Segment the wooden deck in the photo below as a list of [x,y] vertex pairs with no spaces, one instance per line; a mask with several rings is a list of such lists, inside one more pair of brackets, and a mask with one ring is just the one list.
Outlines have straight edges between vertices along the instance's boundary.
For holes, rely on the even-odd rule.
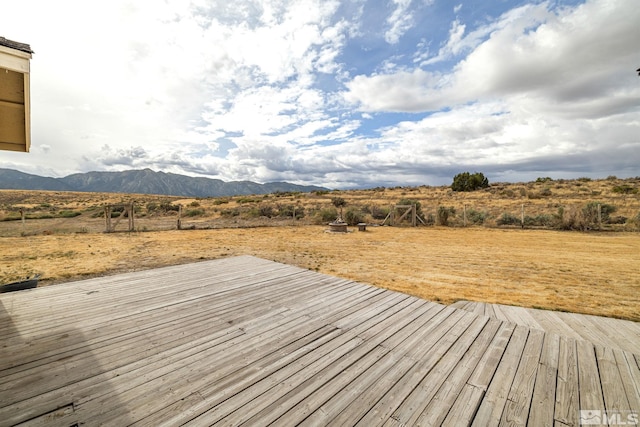
[[452,307],[443,306],[406,295],[252,257],[245,256],[117,275],[0,295],[0,425],[129,425],[351,425],[372,426],[453,425],[487,425],[578,426],[580,410],[604,411],[626,417],[640,411],[640,356],[618,346],[606,346]]
[[629,321],[590,315],[578,314],[487,303],[466,301],[458,301],[451,306],[494,318],[500,320],[511,322],[531,328],[566,336],[580,340],[585,340],[602,346],[625,350],[640,355],[640,323]]

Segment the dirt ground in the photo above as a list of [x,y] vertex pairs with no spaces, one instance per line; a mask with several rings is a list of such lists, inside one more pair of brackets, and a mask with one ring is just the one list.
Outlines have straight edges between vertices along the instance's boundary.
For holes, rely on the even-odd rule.
[[636,233],[587,233],[540,230],[428,227],[368,227],[366,232],[353,231],[346,234],[326,233],[326,226],[282,226],[244,229],[179,230],[126,233],[81,233],[0,237],[0,279],[42,273],[41,286],[99,275],[247,254],[406,293],[444,303],[451,303],[461,299],[601,315],[640,321],[640,271],[638,267],[640,236]]

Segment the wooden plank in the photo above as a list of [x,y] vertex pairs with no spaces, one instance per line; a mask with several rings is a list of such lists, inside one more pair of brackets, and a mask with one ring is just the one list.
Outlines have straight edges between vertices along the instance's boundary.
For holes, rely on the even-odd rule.
[[485,303],[484,304],[484,315],[492,318],[496,318],[496,316],[493,304]]
[[556,422],[565,425],[575,426],[578,425],[579,396],[578,371],[578,361],[576,341],[575,339],[560,336],[559,342],[558,371],[556,386],[554,418]]
[[[103,295],[108,298],[103,288],[98,295],[94,291],[88,299],[86,293],[74,291],[76,295],[80,293],[82,301],[74,301],[66,294],[60,299],[48,298],[51,287],[39,288],[27,298],[21,295],[15,303],[22,307],[20,315],[13,318],[13,322],[18,326],[23,336],[27,331],[25,323],[31,318],[38,322],[33,324],[40,331],[42,325],[49,325],[50,321],[37,315],[39,309],[34,306],[35,296],[45,293],[42,303],[50,316],[56,316],[56,324],[66,323],[71,325],[78,326],[77,320],[68,313],[69,301],[73,301],[73,313],[78,314],[83,321],[92,322],[98,322],[103,318],[112,318],[122,311],[128,315],[132,313],[127,307],[135,308],[146,302],[153,300],[164,300],[168,297],[173,299],[174,303],[185,302],[196,300],[200,297],[202,292],[212,293],[200,284],[194,284],[195,288],[185,288],[181,285],[180,290],[176,293],[175,281],[179,281],[180,274],[176,278],[163,276],[163,280],[149,281],[144,273],[130,281],[126,281],[122,284],[130,290],[115,291],[116,301],[110,301],[110,304],[101,304],[104,300]],[[236,289],[242,289],[242,285],[233,278],[232,282]],[[156,308],[147,304],[143,304],[144,309],[148,310]],[[270,279],[275,283],[279,283],[277,275]],[[249,285],[253,279],[245,279],[245,285]],[[147,289],[152,292],[140,295],[140,292]],[[91,312],[92,316],[83,316],[84,311]],[[255,286],[260,284],[257,277],[254,281]],[[14,301],[9,297],[9,304],[14,306]],[[146,283],[151,283],[140,289],[136,289]],[[181,295],[183,297],[182,301],[178,300]],[[35,313],[30,316],[24,313]],[[78,285],[84,287],[81,281]],[[267,286],[268,282],[262,284]]]
[[[510,343],[513,334],[517,327],[515,324],[503,322],[491,344],[483,356],[478,365],[467,382],[472,385],[486,391],[489,386],[502,359],[505,351]],[[520,334],[524,331],[521,327]]]
[[[266,396],[267,400],[262,402],[263,408],[258,407],[261,411],[255,414],[248,412],[252,423],[258,420],[278,419],[279,423],[290,424],[296,420],[302,420],[314,410],[335,394],[334,390],[339,390],[342,382],[350,377],[346,374],[348,368],[354,366],[348,373],[362,372],[390,350],[379,345],[396,334],[407,336],[415,330],[411,327],[407,327],[422,317],[433,318],[434,312],[441,313],[444,307],[430,306],[421,306],[419,310],[414,310],[408,313],[404,310],[384,320],[376,330],[376,334],[364,337],[363,332],[370,332],[373,328],[369,328],[359,331],[358,336],[365,339],[359,347],[350,353],[346,354],[312,375],[301,372],[302,376],[297,376],[287,383],[285,388],[281,390],[285,392],[280,398],[272,400],[273,391]],[[252,409],[256,406],[255,402],[251,402]],[[242,411],[248,411],[247,407]]]
[[572,328],[579,337],[580,340],[584,340],[597,344],[601,342],[601,336],[597,332],[592,330],[590,322],[587,322],[583,316],[571,315],[565,315],[568,313],[561,313],[566,314],[561,317],[567,325]]
[[[191,409],[180,414],[179,415],[181,422],[191,419],[213,407],[218,403],[220,393],[222,393],[222,398],[227,399],[229,398],[229,390],[219,390],[220,381],[211,382],[211,387],[207,387],[201,388],[201,394],[203,397],[203,403]],[[425,307],[424,301],[421,302],[414,299],[410,299],[409,303],[413,302],[415,304],[404,304],[405,310],[415,311],[415,307]],[[384,319],[381,323],[389,322],[388,316],[383,310],[382,318]],[[370,323],[366,329],[358,330],[361,332],[372,327]],[[380,318],[378,321],[374,323],[374,327],[377,326],[376,323],[380,323]],[[209,417],[213,416],[210,412]],[[246,388],[247,384],[243,387]],[[178,422],[176,419],[174,422]]]
[[579,408],[586,411],[597,410],[599,411],[605,408],[604,398],[602,394],[602,389],[598,372],[598,367],[594,345],[586,341],[577,340],[577,357],[579,392]]
[[509,320],[507,316],[504,313],[501,306],[497,304],[492,304],[494,312],[495,318],[501,321],[503,321],[508,322]]
[[[146,425],[154,425],[170,420],[172,424],[181,423],[187,421],[210,408],[221,401],[228,400],[231,395],[238,392],[270,375],[273,370],[277,370],[277,376],[281,376],[288,370],[298,370],[311,364],[315,359],[319,359],[324,354],[329,353],[336,358],[339,352],[336,348],[342,345],[346,352],[353,350],[362,340],[356,336],[360,328],[368,328],[377,323],[383,315],[382,311],[377,315],[364,320],[362,324],[352,330],[342,334],[336,338],[318,348],[306,346],[301,351],[313,351],[303,356],[297,361],[289,363],[285,369],[278,370],[279,365],[285,360],[279,353],[275,355],[278,362],[270,366],[263,366],[252,374],[240,378],[233,376],[226,380],[216,382],[210,389],[202,388],[198,394],[198,398],[191,407],[187,407],[182,399],[141,420]],[[263,358],[259,364],[265,365],[267,359]],[[385,294],[386,300],[393,294]],[[255,370],[250,365],[246,369]],[[314,346],[321,342],[315,341]]]
[[[113,395],[114,387],[118,384],[113,384],[114,380],[127,381],[127,386],[134,387],[136,383],[145,381],[147,372],[151,371],[155,375],[162,375],[162,369],[175,369],[187,359],[182,352],[198,353],[205,349],[210,349],[227,342],[231,339],[242,335],[242,331],[236,330],[226,334],[220,334],[217,338],[207,336],[204,343],[185,344],[179,353],[157,353],[128,365],[122,370],[103,371],[99,366],[99,362],[95,359],[88,358],[86,367],[79,366],[79,369],[92,370],[94,375],[81,377],[74,383],[70,383],[65,387],[61,385],[41,394],[29,393],[35,396],[25,400],[3,398],[4,405],[0,409],[0,419],[6,420],[12,424],[17,423],[38,415],[50,409],[52,405],[61,406],[72,400],[79,404],[84,400],[90,401],[99,397]],[[31,387],[39,391],[38,384],[35,380]],[[64,384],[65,376],[59,380]],[[37,376],[31,379],[37,380]]]
[[631,410],[619,369],[614,353],[612,349],[599,346],[596,346],[596,357],[605,406],[602,408],[605,409],[610,413],[624,413],[625,415]]
[[[500,425],[527,425],[529,413],[531,406],[532,397],[541,360],[541,356],[545,335],[543,331],[535,330],[531,330],[528,338],[510,390],[508,395],[506,404],[500,420]],[[552,403],[554,400],[547,400],[546,403]]]
[[530,309],[529,312],[532,315],[545,331],[550,333],[575,338],[580,338],[573,329],[568,326],[556,312],[543,310],[536,310]]
[[[420,383],[398,407],[384,425],[412,425],[424,411],[426,407],[450,373],[447,367],[449,363],[459,360],[464,352],[461,347],[458,354],[451,352],[447,355],[447,360],[443,363],[438,363],[438,370],[430,371],[437,361],[426,359],[424,367],[427,372],[420,372]],[[513,332],[515,325],[501,323],[488,348],[482,353],[481,357],[473,371],[471,377],[476,376],[476,381],[480,382],[486,379],[486,383],[482,387],[480,395],[484,395],[484,391],[489,383]],[[474,414],[479,401],[475,403],[473,410]],[[482,345],[482,339],[476,340],[478,345]],[[471,356],[474,352],[469,352]],[[470,416],[467,412],[465,415]]]
[[492,425],[496,425],[500,419],[516,374],[529,333],[529,329],[519,325],[514,330],[508,345],[498,366],[480,405],[477,414],[473,421],[472,425],[481,427]]
[[442,421],[441,426],[449,426],[454,427],[471,425],[474,416],[478,408],[478,404],[484,396],[485,390],[467,383],[463,387],[458,397],[448,413],[446,418]]
[[421,360],[399,381],[392,387],[377,404],[373,406],[365,416],[357,424],[362,426],[375,425],[392,419],[400,423],[406,424],[409,420],[408,416],[403,416],[403,411],[398,411],[401,405],[415,407],[414,413],[419,413],[417,405],[426,405],[430,400],[430,395],[420,392],[427,384],[431,384],[433,390],[437,389],[437,385],[445,381],[459,364],[462,370],[475,365],[494,336],[499,326],[498,322],[489,321],[485,319],[477,318],[474,322],[445,354],[440,361],[430,356]]
[[511,322],[534,329],[540,330],[544,330],[543,328],[535,319],[529,312],[526,308],[513,306],[502,305],[501,308],[502,312],[506,315]]
[[467,309],[465,308],[469,303],[469,301],[463,300],[459,300],[449,305],[449,307],[453,308],[462,309]]
[[476,314],[477,315],[484,315],[485,311],[485,304],[481,302],[473,302],[473,309],[472,313]]
[[69,426],[78,425],[79,419],[74,411],[73,404],[68,404],[64,406],[42,414],[18,425],[20,427],[44,427],[54,425],[65,425]]
[[560,336],[552,333],[546,333],[543,346],[532,398],[531,408],[528,419],[528,424],[538,426],[553,427],[554,423],[555,403],[559,359],[560,353]]
[[[318,330],[318,324],[309,324],[308,318],[301,317],[294,321],[286,318],[275,328],[258,335],[231,340],[208,352],[203,352],[193,355],[190,359],[178,361],[182,369],[175,369],[176,362],[168,372],[150,372],[150,377],[132,389],[130,383],[122,383],[123,388],[115,390],[119,399],[127,403],[114,411],[104,407],[107,412],[92,415],[92,422],[121,425],[124,417],[139,419],[191,394],[195,390],[200,390],[209,385],[214,384],[252,364],[261,358],[275,351],[280,351],[291,344]],[[82,410],[83,406],[77,405],[78,411]],[[91,402],[95,408],[97,402]],[[157,397],[164,396],[163,400]]]
[[640,355],[640,339],[631,332],[628,327],[634,325],[627,321],[618,319],[610,319],[596,316],[582,315],[591,326],[587,326],[598,336],[598,341],[591,341],[596,344],[607,347],[618,348],[634,352]]
[[[128,356],[136,353],[131,353],[126,350],[129,348],[134,351],[140,347],[144,348],[144,343],[148,340],[154,340],[152,333],[145,331],[146,327],[142,326],[141,322],[136,322],[138,327],[134,334],[130,334],[118,337],[115,341],[111,339],[104,341],[113,349],[110,353],[116,353],[117,361],[122,362],[122,354]],[[170,323],[162,326],[162,328],[154,329],[153,334],[158,334],[159,338],[163,336],[163,329],[171,329],[174,336],[180,335],[187,336],[191,333],[199,329],[198,324],[203,322],[203,319],[197,318],[193,320],[193,326],[184,318],[179,318],[173,325]],[[99,344],[91,344],[93,357],[100,355],[102,362],[102,367],[109,367],[109,363],[106,363],[105,354],[106,350],[103,350]],[[242,310],[235,310],[234,316],[239,316],[241,315],[255,317],[262,312],[253,306],[250,313],[244,314]],[[59,357],[64,357],[66,367],[70,362],[70,354],[64,351]],[[227,327],[229,323],[214,316],[214,321]],[[52,373],[51,360],[49,359],[45,367],[49,373]],[[233,317],[237,326],[243,317]],[[8,377],[5,370],[3,374],[2,382],[6,382]],[[139,343],[134,340],[138,337],[144,338],[144,342]],[[210,330],[213,324],[209,321],[208,326]],[[127,344],[128,340],[132,344]],[[265,307],[263,303],[261,308]],[[267,309],[273,310],[273,307]]]
[[[473,372],[498,331],[501,322],[483,317],[477,319],[474,326],[483,326],[482,331],[470,328],[471,332],[468,336],[472,341],[459,340],[459,348],[452,349],[447,355],[453,356],[448,360],[444,359],[438,363],[427,379],[433,389],[437,391],[430,400],[425,408],[416,412],[418,416],[416,421],[416,425],[441,425],[451,413],[451,409],[460,395],[467,381]],[[442,382],[437,377],[441,375],[447,379]],[[463,411],[468,409],[463,407],[458,407],[456,411]],[[453,361],[458,358],[457,364]],[[471,413],[475,413],[474,407]],[[461,413],[456,415],[465,416]],[[410,419],[411,424],[414,421]]]
[[640,370],[637,365],[632,354],[621,350],[613,350],[616,363],[619,370],[622,385],[629,403],[629,407],[635,412],[640,413]]
[[[579,409],[630,411],[640,404],[640,356],[615,348],[594,347],[580,335],[580,342],[489,319],[486,315],[506,318],[501,306],[465,302],[484,314],[480,316],[397,293],[251,257],[240,257],[94,279],[38,289],[28,295],[0,295],[0,366],[0,425],[23,422],[42,423],[52,414],[71,424],[154,425],[268,424],[313,423],[352,425],[495,425],[508,422],[535,425],[578,425]],[[618,343],[620,335],[635,337],[635,324],[594,317],[586,319],[576,315],[568,321],[596,339],[609,329],[609,344]],[[554,328],[558,313],[527,310],[529,317],[546,329]],[[506,308],[510,316],[531,324],[518,308]],[[15,352],[6,354],[7,342]]]
[[[75,308],[72,312],[57,316],[65,319],[63,323],[55,322],[55,328],[59,328],[67,323],[75,327],[84,327],[88,328],[98,324],[102,327],[105,321],[113,321],[119,319],[136,316],[142,313],[165,308],[169,305],[177,307],[181,304],[198,304],[203,307],[209,303],[202,297],[227,300],[226,304],[233,300],[231,293],[220,294],[203,289],[195,291],[183,291],[170,293],[146,299],[129,299],[127,307],[122,306],[112,308],[118,311],[110,315],[104,310],[94,309],[103,315],[85,316],[71,324],[75,316],[84,316],[76,312],[79,308]],[[253,291],[249,287],[240,291],[236,290],[228,292],[235,292],[244,298],[248,296],[256,300],[263,292],[268,299],[268,292],[289,292],[289,287],[295,283],[285,283],[281,286],[275,287],[265,286],[268,284],[256,282],[251,286],[257,286]],[[296,282],[296,286],[311,292],[319,285],[308,278],[303,282]],[[98,299],[92,302],[92,306],[108,307],[112,305],[109,299]],[[18,342],[14,345],[20,345],[20,341],[24,341],[25,332],[22,325],[19,321],[15,328],[20,330],[20,336],[15,338]],[[37,332],[42,333],[42,327]],[[330,288],[336,291],[338,288]],[[10,340],[6,342],[13,344]],[[329,288],[324,288],[329,292]],[[277,303],[277,299],[272,300]],[[48,313],[52,316],[55,314]]]
[[[447,323],[453,323],[451,327],[442,334],[438,333],[429,333],[418,338],[416,342],[407,340],[402,343],[404,351],[409,350],[413,353],[418,353],[422,356],[417,358],[414,354],[404,353],[405,357],[382,376],[374,380],[368,388],[357,395],[355,399],[347,406],[343,398],[339,395],[334,396],[333,400],[339,401],[344,408],[335,418],[331,419],[331,423],[341,425],[372,425],[372,421],[366,416],[372,413],[374,406],[380,402],[382,396],[402,379],[406,379],[406,375],[412,375],[416,366],[423,360],[428,359],[441,362],[444,357],[451,352],[454,345],[462,340],[462,346],[466,351],[485,325],[488,319],[470,315],[460,310],[457,312],[463,315],[456,319],[453,315],[447,319]],[[322,417],[316,419],[322,419],[328,413],[322,409],[314,414],[322,413]],[[465,352],[455,352],[455,356],[458,360]],[[313,423],[313,416],[304,421],[306,423]],[[377,423],[381,424],[382,420]]]
[[[170,306],[171,310],[160,310],[153,312],[154,318],[150,325],[147,321],[151,319],[139,317],[118,319],[117,323],[109,322],[95,329],[94,333],[99,333],[99,338],[92,339],[91,336],[84,336],[79,339],[84,346],[82,347],[73,345],[66,349],[56,335],[49,337],[39,345],[52,350],[39,352],[34,349],[33,342],[29,346],[29,350],[39,358],[32,363],[19,365],[13,370],[4,370],[2,376],[6,377],[16,369],[21,370],[35,366],[47,364],[61,357],[68,358],[77,352],[82,352],[83,347],[90,346],[94,355],[104,343],[111,345],[112,335],[117,339],[126,339],[122,331],[126,331],[132,323],[137,325],[135,333],[139,334],[147,328],[155,328],[158,322],[166,324],[161,328],[174,328],[178,325],[184,328],[189,327],[189,318],[195,316],[192,322],[199,322],[203,321],[202,317],[211,317],[212,312],[215,313],[214,321],[228,321],[237,323],[245,316],[256,316],[267,310],[273,310],[287,301],[297,299],[285,288],[280,296],[282,304],[265,304],[262,298],[247,305],[239,304],[232,308],[220,309],[213,302],[198,306],[182,307],[176,304]],[[298,288],[303,296],[305,292],[318,294],[323,294],[310,285],[306,291],[302,288]],[[223,314],[228,311],[233,312],[233,318],[230,319]],[[58,345],[51,348],[51,340]],[[171,312],[176,316],[175,321],[171,317]],[[2,362],[8,363],[10,359]],[[0,379],[1,384],[4,379]]]

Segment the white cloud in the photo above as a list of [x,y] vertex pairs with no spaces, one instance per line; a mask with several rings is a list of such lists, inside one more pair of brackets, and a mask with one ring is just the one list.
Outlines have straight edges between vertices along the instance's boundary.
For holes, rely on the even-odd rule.
[[[500,21],[474,31],[478,34],[489,34],[489,38],[477,46],[448,74],[438,74],[418,69],[383,75],[356,76],[347,85],[348,91],[345,95],[348,101],[359,103],[364,111],[421,111],[436,110],[444,106],[512,94],[528,94],[542,97],[543,102],[551,103],[596,98],[611,104],[610,96],[620,97],[624,93],[635,92],[637,85],[631,86],[632,80],[628,71],[637,56],[636,42],[640,36],[640,28],[635,23],[640,14],[630,2],[601,0],[588,3],[574,10],[562,10],[556,15],[541,11],[537,5],[536,13],[525,15],[522,10],[503,15]],[[462,23],[453,24],[446,50],[453,53],[461,49],[460,43],[469,37],[461,37]]]
[[414,25],[414,19],[413,15],[409,10],[412,0],[392,0],[392,2],[395,6],[393,13],[387,18],[387,23],[390,27],[385,33],[385,40],[391,44],[397,44],[401,36]]
[[[470,52],[449,74],[439,74],[418,69],[382,75],[356,76],[348,83],[345,98],[367,112],[401,111],[412,112],[445,110],[420,121],[403,123],[384,129],[381,139],[392,144],[384,157],[399,162],[410,157],[425,165],[475,165],[522,164],[540,158],[579,155],[609,151],[622,165],[629,154],[627,142],[639,147],[640,123],[637,119],[640,91],[636,76],[630,73],[637,58],[637,42],[640,38],[640,12],[631,2],[620,0],[591,1],[574,9],[563,9],[551,14],[547,9],[548,4],[524,7],[505,14],[499,19],[463,37],[462,24],[456,21],[452,27],[449,39],[432,62],[453,56],[464,49]],[[631,157],[640,161],[640,150]]]
[[0,166],[56,176],[83,171],[149,167],[172,172],[211,176],[223,179],[284,180],[342,187],[372,183],[420,184],[455,173],[467,165],[498,174],[517,169],[588,167],[600,160],[625,169],[633,161],[638,164],[640,85],[637,78],[640,11],[631,0],[589,0],[576,7],[560,7],[554,2],[530,2],[509,10],[500,1],[501,15],[470,20],[468,4],[448,5],[449,28],[436,37],[426,25],[417,48],[412,27],[429,19],[431,1],[392,0],[384,10],[366,8],[363,0],[348,2],[313,0],[165,0],[115,0],[101,4],[74,0],[38,1],[34,14],[32,2],[10,2],[3,6],[0,24],[6,37],[30,43],[36,52],[32,61],[32,153],[2,153]]

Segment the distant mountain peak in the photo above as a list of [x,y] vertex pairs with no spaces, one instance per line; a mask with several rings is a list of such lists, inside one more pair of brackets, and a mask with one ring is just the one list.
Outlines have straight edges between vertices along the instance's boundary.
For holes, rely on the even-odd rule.
[[288,192],[292,191],[307,192],[327,189],[322,187],[298,185],[285,182],[278,182],[261,184],[249,181],[238,181],[226,182],[221,180],[201,177],[191,177],[173,173],[157,172],[147,168],[140,170],[129,170],[118,172],[96,171],[72,174],[62,178],[53,178],[24,173],[16,170],[0,168],[0,189],[99,192],[154,194],[190,197],[218,197],[253,194],[267,194],[275,192]]

